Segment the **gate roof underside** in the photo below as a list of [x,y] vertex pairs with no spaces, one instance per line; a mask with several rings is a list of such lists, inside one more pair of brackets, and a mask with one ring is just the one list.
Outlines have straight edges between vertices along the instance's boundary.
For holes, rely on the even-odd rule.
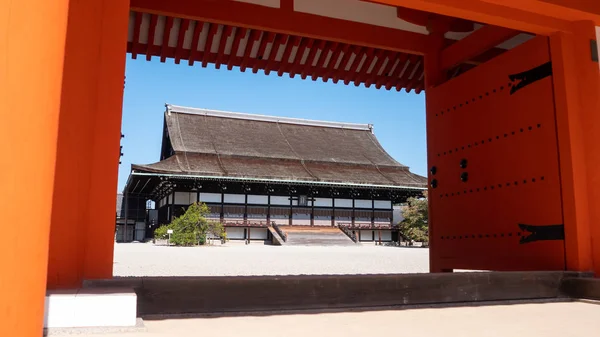
[[[210,64],[230,70],[237,66],[242,71],[284,74],[328,82],[361,85],[419,93],[424,90],[424,61],[422,56],[428,45],[427,28],[403,20],[400,15],[408,10],[356,0],[338,0],[325,2],[311,0],[295,1],[290,8],[279,8],[280,1],[222,1],[198,0],[191,2],[176,0],[162,3],[156,0],[134,0],[130,14],[128,52],[135,58],[142,54],[148,61],[157,56],[162,63],[171,58],[177,64],[184,60],[191,66],[198,62],[204,67]],[[512,39],[448,69],[448,77],[454,77],[498,55],[531,37],[526,34],[520,34]],[[472,30],[446,33],[446,43],[448,47],[482,27],[470,22]]]
[[418,189],[426,187],[426,178],[410,172],[409,168],[394,160],[382,147],[373,134],[371,125],[327,122],[206,110],[167,105],[165,116],[166,135],[163,139],[163,161],[147,165],[132,165],[132,171],[168,175],[242,179],[246,180],[327,183]]

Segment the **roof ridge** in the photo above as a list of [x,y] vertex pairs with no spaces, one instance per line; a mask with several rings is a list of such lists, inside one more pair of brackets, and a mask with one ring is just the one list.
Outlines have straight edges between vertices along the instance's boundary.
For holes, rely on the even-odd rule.
[[264,115],[214,110],[181,106],[169,104],[166,104],[166,113],[169,114],[173,112],[178,113],[191,114],[225,118],[238,119],[288,124],[301,125],[320,127],[336,128],[367,131],[373,131],[373,124],[366,124],[339,122],[326,121],[303,119],[299,118],[283,117]]

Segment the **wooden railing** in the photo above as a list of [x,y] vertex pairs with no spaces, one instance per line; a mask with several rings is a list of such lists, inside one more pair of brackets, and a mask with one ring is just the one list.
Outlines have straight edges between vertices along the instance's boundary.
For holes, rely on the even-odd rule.
[[283,240],[286,243],[288,238],[287,233],[286,233],[274,222],[272,222],[272,226],[275,230],[280,236]]
[[372,229],[376,230],[379,229],[383,230],[388,229],[396,229],[399,227],[396,225],[385,224],[377,223],[373,224],[364,222],[356,222],[353,224],[349,222],[339,222],[335,225],[338,227],[345,227],[351,229]]
[[346,235],[355,243],[358,243],[358,239],[355,232],[352,232],[348,227],[344,226],[338,226],[339,229]]

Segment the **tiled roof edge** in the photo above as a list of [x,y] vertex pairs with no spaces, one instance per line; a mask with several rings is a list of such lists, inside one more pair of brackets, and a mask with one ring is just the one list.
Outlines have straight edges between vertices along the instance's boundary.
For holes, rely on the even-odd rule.
[[269,116],[265,115],[251,114],[235,112],[222,111],[205,109],[179,106],[170,104],[166,104],[167,114],[172,112],[226,118],[247,120],[267,122],[321,127],[336,128],[367,131],[373,131],[373,124],[346,123],[340,122],[320,121],[296,118]]

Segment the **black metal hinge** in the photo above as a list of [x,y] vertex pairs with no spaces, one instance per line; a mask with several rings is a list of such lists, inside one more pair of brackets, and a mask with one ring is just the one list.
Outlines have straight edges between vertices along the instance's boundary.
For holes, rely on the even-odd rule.
[[511,95],[527,86],[552,75],[552,64],[550,61],[539,66],[523,72],[515,74],[509,75],[510,80],[513,84],[510,93]]
[[530,243],[537,241],[560,240],[564,240],[564,224],[556,225],[545,225],[539,226],[523,224],[519,224],[519,228],[525,232],[529,232],[530,234],[526,236],[522,236],[520,240],[520,244]]
[[598,45],[597,40],[592,40],[590,41],[591,53],[591,57],[592,61],[597,62],[599,62],[598,47]]

